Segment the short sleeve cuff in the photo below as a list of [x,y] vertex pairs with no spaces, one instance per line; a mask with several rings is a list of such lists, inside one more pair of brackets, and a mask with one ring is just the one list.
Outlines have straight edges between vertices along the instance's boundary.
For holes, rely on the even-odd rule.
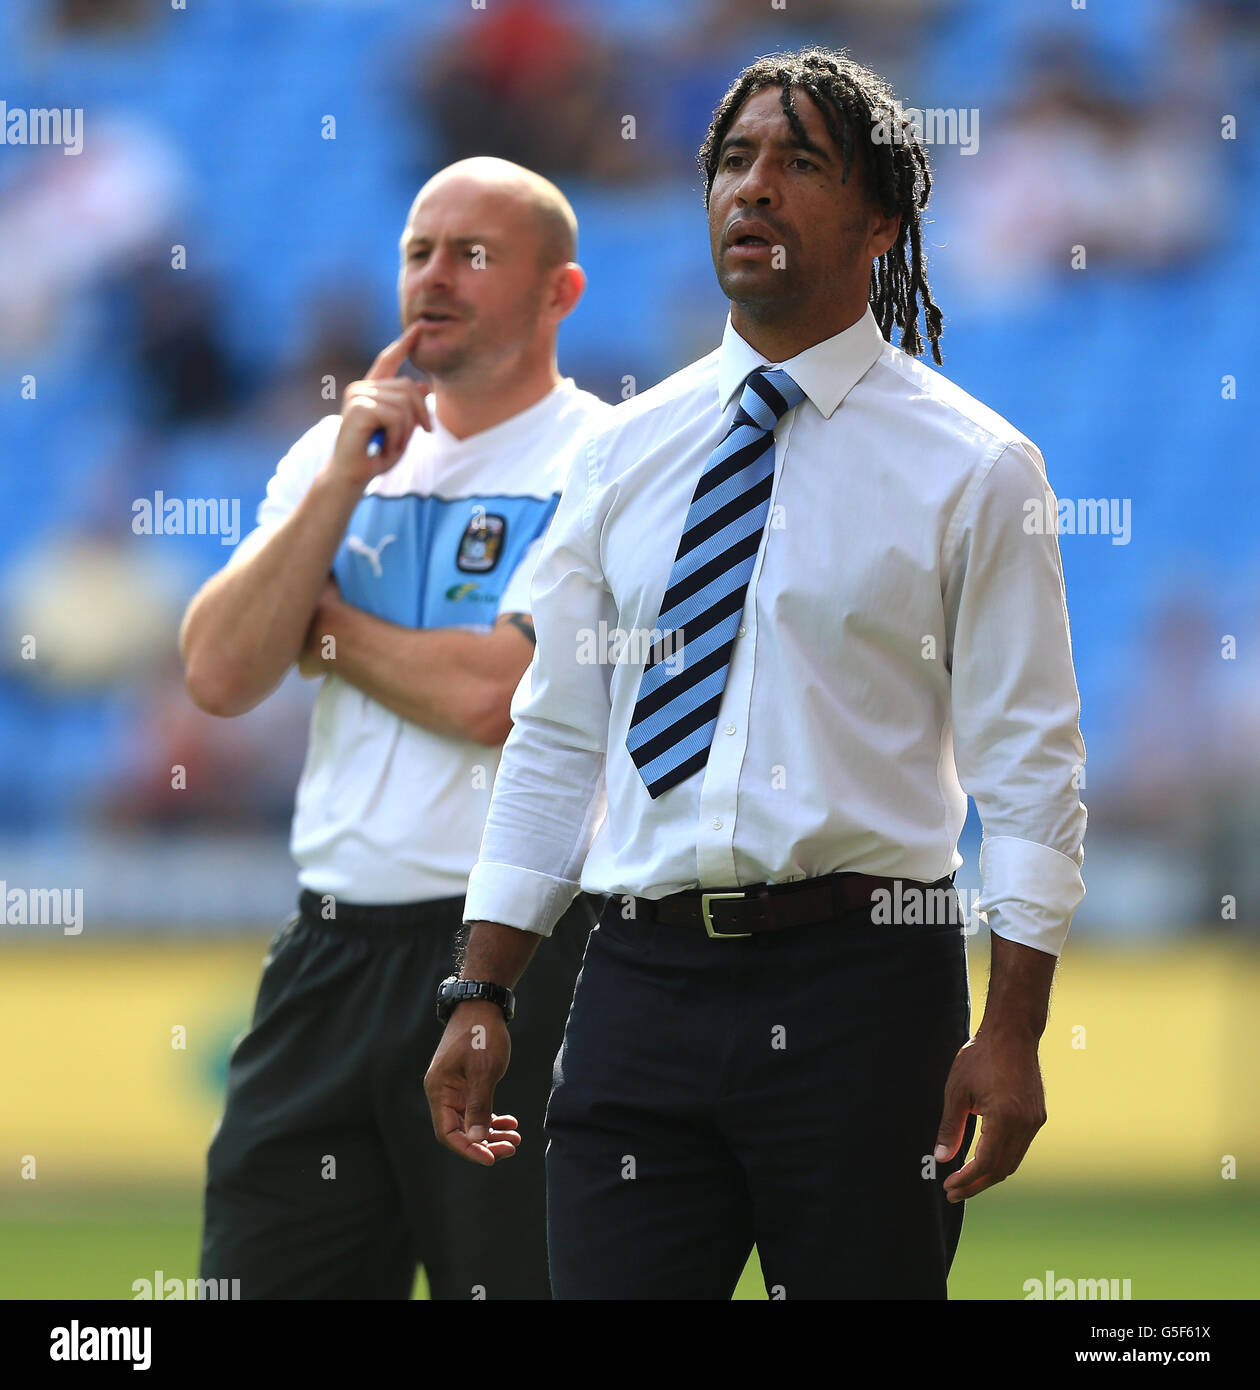
[[984,839],[980,855],[982,893],[976,909],[986,914],[990,932],[1056,957],[1060,955],[1075,911],[1085,892],[1078,861],[1043,844],[1005,836]]
[[547,937],[579,892],[580,883],[556,878],[535,871],[493,862],[479,862],[470,873],[463,917],[464,922],[491,921]]

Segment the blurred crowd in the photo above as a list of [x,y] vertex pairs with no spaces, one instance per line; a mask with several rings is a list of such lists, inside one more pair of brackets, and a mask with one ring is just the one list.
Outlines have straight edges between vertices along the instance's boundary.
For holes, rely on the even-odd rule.
[[[1,824],[8,835],[66,830],[146,833],[285,825],[300,764],[311,688],[295,676],[254,715],[226,724],[197,713],[184,695],[174,633],[187,596],[228,554],[219,537],[136,536],[131,503],[154,495],[239,497],[246,530],[276,458],[320,415],[338,408],[325,389],[358,377],[392,329],[393,235],[417,186],[439,166],[472,153],[498,154],[551,175],[578,206],[590,292],[572,327],[562,368],[611,399],[628,373],[647,386],[718,340],[722,310],[708,266],[695,151],[726,84],[753,55],[809,42],[842,45],[886,75],[907,105],[976,108],[978,152],[933,151],[939,181],[930,255],[947,314],[946,372],[996,405],[1013,361],[1063,371],[1035,335],[1057,332],[1059,344],[1114,331],[1067,251],[1083,245],[1092,271],[1115,278],[1114,314],[1145,314],[1118,343],[1115,380],[1062,403],[1029,382],[1016,422],[1041,444],[1071,414],[1058,454],[1045,447],[1053,482],[1109,495],[1133,482],[1136,543],[1124,553],[1063,546],[1089,750],[1090,836],[1168,845],[1204,868],[1195,914],[1212,919],[1221,881],[1239,882],[1243,917],[1260,918],[1260,879],[1251,850],[1260,834],[1260,545],[1219,516],[1232,481],[1220,474],[1199,534],[1175,501],[1181,458],[1150,428],[1123,454],[1155,403],[1140,326],[1194,321],[1215,266],[1256,264],[1258,239],[1239,212],[1259,187],[1255,156],[1222,133],[1222,117],[1260,114],[1260,13],[1252,4],[1152,1],[1109,16],[1063,7],[1057,19],[967,0],[628,1],[613,8],[570,0],[496,0],[491,4],[259,4],[174,13],[134,0],[15,1],[0,21],[10,105],[83,104],[89,117],[82,154],[11,146],[0,152],[0,357],[15,388],[0,415],[10,447],[0,561],[0,616],[8,662],[0,677]],[[1164,531],[1200,584],[1163,598]],[[1221,411],[1218,379],[1243,363],[1213,352],[1195,411]],[[1228,302],[1201,319],[1205,333],[1229,334],[1246,310]],[[337,114],[336,149],[316,128],[326,109]],[[1221,656],[1221,638],[1235,627],[1237,656]]]

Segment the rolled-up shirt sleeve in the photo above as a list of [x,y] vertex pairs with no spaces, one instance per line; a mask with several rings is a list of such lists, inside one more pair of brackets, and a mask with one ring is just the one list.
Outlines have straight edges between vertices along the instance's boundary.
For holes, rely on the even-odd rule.
[[986,913],[991,932],[1055,956],[1061,952],[1073,914],[1085,893],[1081,872],[1086,813],[1077,793],[1085,755],[1059,546],[1051,524],[1058,508],[1039,451],[1024,440],[1007,446],[960,503],[954,554],[946,594],[955,763],[962,788],[975,798],[982,824],[980,912]]
[[587,851],[604,809],[604,770],[609,721],[611,672],[608,663],[589,658],[605,649],[597,634],[616,628],[616,606],[604,578],[591,510],[599,451],[594,440],[584,440],[575,450],[558,507],[542,543],[531,587],[532,616],[537,638],[533,659],[514,695],[511,707],[513,727],[503,748],[477,864],[470,875],[463,920],[488,920],[547,936],[577,894]]

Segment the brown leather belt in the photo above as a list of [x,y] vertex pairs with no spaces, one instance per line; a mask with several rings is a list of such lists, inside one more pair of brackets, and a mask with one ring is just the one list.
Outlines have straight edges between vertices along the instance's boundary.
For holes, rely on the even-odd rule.
[[883,889],[895,902],[910,891],[953,888],[953,874],[932,884],[847,872],[774,885],[760,884],[730,891],[690,890],[658,899],[634,898],[635,916],[669,925],[703,929],[712,938],[731,938],[831,921],[844,912],[872,906],[873,894]]

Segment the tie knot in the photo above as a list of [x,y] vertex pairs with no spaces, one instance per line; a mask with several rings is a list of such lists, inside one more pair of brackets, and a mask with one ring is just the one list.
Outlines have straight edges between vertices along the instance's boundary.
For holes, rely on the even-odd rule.
[[765,430],[771,430],[784,415],[804,398],[804,392],[785,370],[760,367],[751,372],[745,381],[740,398],[740,409],[752,423]]

